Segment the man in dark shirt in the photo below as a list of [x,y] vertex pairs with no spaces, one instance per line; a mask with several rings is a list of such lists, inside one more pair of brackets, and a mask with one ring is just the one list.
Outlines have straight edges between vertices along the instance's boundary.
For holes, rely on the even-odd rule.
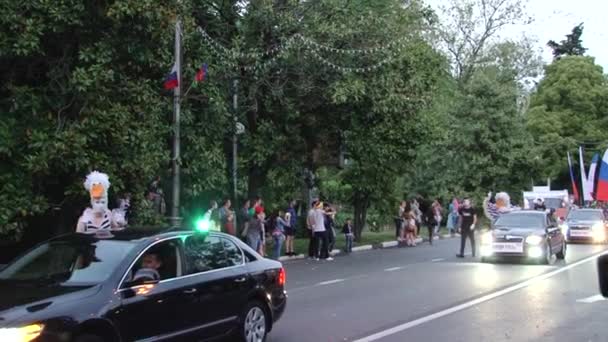
[[541,199],[537,199],[534,206],[534,210],[541,211],[546,211],[546,209],[547,209],[543,200]]
[[461,243],[460,252],[457,256],[461,258],[464,257],[464,252],[467,236],[470,240],[472,252],[472,256],[475,257],[475,242],[474,233],[475,225],[477,221],[477,216],[475,210],[471,205],[470,199],[464,199],[463,206],[459,210],[459,224],[461,236]]

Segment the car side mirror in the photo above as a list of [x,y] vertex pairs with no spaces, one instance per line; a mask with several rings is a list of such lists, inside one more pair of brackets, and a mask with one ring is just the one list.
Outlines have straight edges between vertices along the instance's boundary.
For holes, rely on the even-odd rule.
[[126,286],[131,288],[133,287],[145,285],[154,285],[159,283],[159,279],[143,278],[143,277],[126,283]]
[[598,276],[600,291],[603,297],[608,297],[608,255],[603,255],[598,258],[597,264],[598,266]]

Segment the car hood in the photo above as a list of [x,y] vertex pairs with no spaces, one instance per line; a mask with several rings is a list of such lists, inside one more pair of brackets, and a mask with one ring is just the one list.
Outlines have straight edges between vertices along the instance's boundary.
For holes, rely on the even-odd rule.
[[33,284],[20,284],[16,282],[0,281],[0,327],[27,314],[31,315],[34,313],[43,312],[49,308],[80,300],[95,294],[100,290],[101,286],[97,285],[87,286],[63,286],[59,285],[51,286],[36,286]]
[[520,236],[525,237],[531,235],[543,235],[544,233],[543,231],[538,229],[539,228],[532,228],[510,227],[497,227],[494,231],[494,235],[509,235]]

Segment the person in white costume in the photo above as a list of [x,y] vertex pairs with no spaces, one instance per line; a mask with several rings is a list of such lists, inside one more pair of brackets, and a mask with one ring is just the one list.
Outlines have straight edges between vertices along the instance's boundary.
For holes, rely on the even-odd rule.
[[124,229],[126,226],[125,214],[123,210],[117,209],[111,211],[108,208],[108,191],[110,184],[108,175],[97,171],[92,171],[86,178],[84,185],[85,189],[90,193],[90,202],[91,206],[85,209],[83,213],[78,220],[76,232],[83,233],[96,233],[101,231],[120,230]]

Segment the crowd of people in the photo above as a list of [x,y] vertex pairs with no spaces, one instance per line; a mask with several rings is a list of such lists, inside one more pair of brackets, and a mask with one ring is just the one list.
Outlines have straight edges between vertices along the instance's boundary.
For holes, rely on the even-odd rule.
[[[220,208],[214,200],[207,214],[212,222],[212,229],[239,237],[253,249],[262,255],[278,259],[283,255],[290,256],[296,256],[294,242],[297,230],[298,220],[297,202],[293,200],[288,202],[284,209],[280,209],[268,214],[263,204],[262,198],[257,197],[251,200],[246,200],[238,211],[233,210],[230,199],[224,200]],[[314,200],[305,218],[306,233],[301,235],[308,236],[308,258],[315,260],[332,261],[331,251],[335,248],[337,232],[336,221],[337,210],[330,203],[324,203],[319,200]],[[345,238],[345,252],[350,253],[352,249],[354,237],[354,228],[351,219],[346,219],[341,231]]]
[[[421,198],[416,198],[409,201],[402,201],[399,207],[397,216],[395,218],[395,227],[397,240],[406,246],[416,246],[416,242],[420,236],[422,227],[427,227],[428,231],[428,242],[432,245],[433,241],[440,238],[439,234],[445,213],[443,208],[439,199],[432,201],[430,205],[425,205],[425,201]],[[463,199],[454,198],[449,204],[447,210],[446,227],[450,236],[454,237],[457,232],[461,234],[461,248],[458,257],[463,257],[466,239],[470,239],[472,248],[473,256],[475,255],[475,244],[473,231],[477,222],[477,215],[475,210],[472,205],[471,200],[467,198]]]
[[264,207],[262,197],[256,197],[255,199],[244,201],[243,205],[237,212],[233,209],[230,199],[224,200],[219,208],[214,200],[211,204],[208,214],[212,222],[212,229],[218,230],[231,235],[239,237],[253,249],[263,256],[267,255],[266,247],[271,240],[272,242],[272,251],[270,256],[277,259],[282,255],[283,246],[285,249],[285,255],[295,255],[294,240],[296,232],[297,220],[296,201],[290,201],[284,210],[278,210],[268,215]]

